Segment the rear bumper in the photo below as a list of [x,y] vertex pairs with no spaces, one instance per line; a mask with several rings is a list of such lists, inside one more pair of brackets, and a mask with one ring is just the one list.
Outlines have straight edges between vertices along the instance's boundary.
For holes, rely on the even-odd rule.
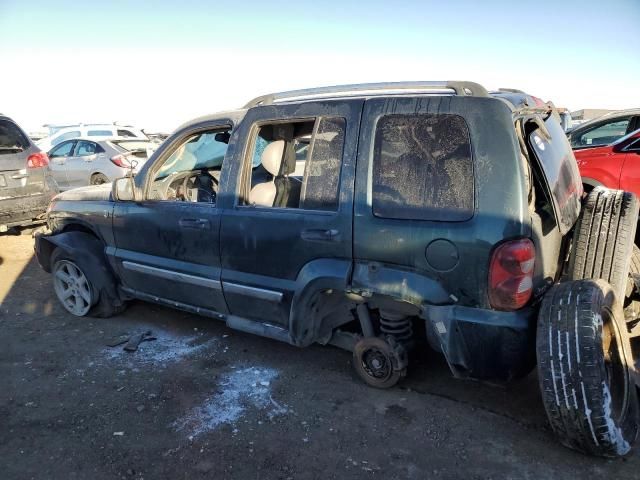
[[535,346],[536,310],[529,308],[513,312],[504,312],[459,306],[429,306],[424,309],[424,315],[428,340],[431,346],[444,354],[455,376],[476,378],[480,379],[505,381],[521,377],[530,372],[535,365]]
[[37,195],[0,200],[0,229],[16,226],[21,226],[36,223],[40,219],[37,217],[42,217],[54,195],[53,193],[49,194],[42,193]]

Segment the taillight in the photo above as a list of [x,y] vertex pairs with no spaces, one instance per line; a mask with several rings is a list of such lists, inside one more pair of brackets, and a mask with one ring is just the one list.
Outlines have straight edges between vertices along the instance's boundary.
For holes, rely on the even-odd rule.
[[39,152],[32,154],[28,157],[27,162],[27,168],[36,168],[45,167],[48,165],[49,161],[47,154],[43,152]]
[[125,163],[125,157],[122,155],[118,154],[110,158],[110,161],[119,167],[124,168],[128,168],[129,165]]
[[489,274],[489,300],[492,307],[498,310],[515,310],[525,306],[531,297],[533,288],[533,278],[535,259],[535,250],[532,241],[528,239],[521,239],[504,243],[494,250],[490,263]]

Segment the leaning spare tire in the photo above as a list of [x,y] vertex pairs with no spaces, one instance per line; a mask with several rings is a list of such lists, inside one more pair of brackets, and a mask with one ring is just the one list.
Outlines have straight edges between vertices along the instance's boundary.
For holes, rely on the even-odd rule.
[[602,279],[610,283],[619,298],[625,298],[629,269],[638,217],[639,204],[636,196],[629,192],[596,187],[589,194],[583,205],[574,236],[573,246],[569,261],[568,278],[573,280],[584,279]]
[[581,280],[557,284],[545,295],[538,317],[537,346],[538,373],[543,402],[553,430],[563,445],[589,454],[608,457],[623,456],[629,452],[638,432],[638,409],[637,392],[630,375],[633,364],[621,305],[610,285],[602,280]]

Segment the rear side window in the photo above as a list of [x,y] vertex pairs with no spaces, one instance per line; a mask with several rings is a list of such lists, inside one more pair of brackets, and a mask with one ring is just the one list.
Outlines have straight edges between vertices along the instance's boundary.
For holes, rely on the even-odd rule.
[[374,216],[388,218],[445,221],[463,221],[472,218],[474,207],[474,188],[472,154],[468,125],[461,116],[449,114],[395,114],[381,117],[377,124],[374,143],[372,201]]
[[93,142],[79,141],[76,147],[75,154],[77,156],[87,156],[95,154],[104,152],[104,149],[97,144]]
[[109,130],[89,130],[87,134],[89,136],[112,136],[113,132]]
[[131,137],[135,138],[136,136],[135,134],[128,130],[119,130],[121,129],[117,130],[117,136],[124,137]]
[[20,130],[13,122],[5,120],[0,120],[0,155],[5,154],[12,154],[20,152],[28,148],[29,146],[29,141]]

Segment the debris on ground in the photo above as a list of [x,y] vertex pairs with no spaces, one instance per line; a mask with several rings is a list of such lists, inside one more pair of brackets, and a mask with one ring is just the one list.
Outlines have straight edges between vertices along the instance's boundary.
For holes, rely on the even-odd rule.
[[125,344],[122,350],[129,352],[136,352],[141,342],[152,341],[158,339],[153,335],[151,330],[146,331],[141,333],[137,333],[132,335],[124,334],[114,338],[105,344],[109,347],[116,347]]

